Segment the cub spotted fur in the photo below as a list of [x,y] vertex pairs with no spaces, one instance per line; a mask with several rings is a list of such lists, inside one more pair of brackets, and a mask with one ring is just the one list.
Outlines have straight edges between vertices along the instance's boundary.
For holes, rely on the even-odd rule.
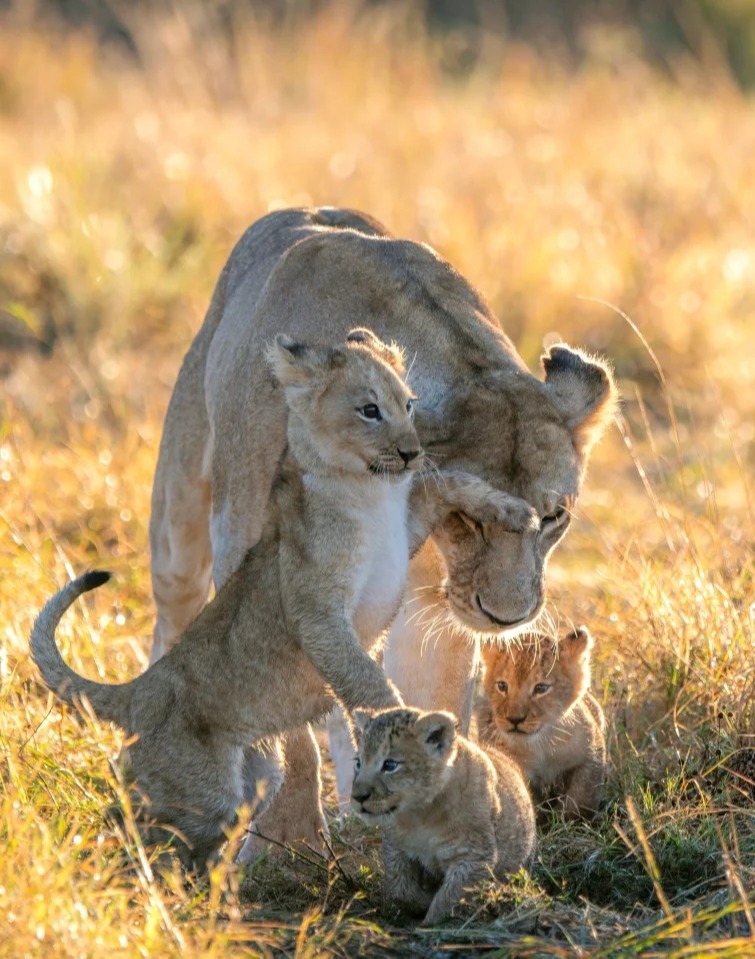
[[372,714],[358,710],[354,717],[360,732],[351,805],[367,821],[382,824],[386,896],[412,910],[425,913],[423,924],[432,925],[448,917],[459,904],[465,890],[493,874],[500,880],[528,862],[535,848],[535,817],[531,799],[518,766],[501,753],[488,754],[456,732],[457,720],[453,714],[398,707]]
[[558,641],[542,636],[532,636],[504,648],[486,647],[483,652],[485,668],[484,685],[487,701],[478,712],[479,741],[496,745],[520,765],[530,785],[536,802],[557,798],[561,800],[566,816],[592,819],[598,811],[605,771],[605,722],[601,706],[588,690],[590,682],[590,654],[593,641],[585,626],[562,636]]
[[344,345],[319,351],[279,336],[270,350],[270,362],[288,403],[288,451],[280,467],[260,540],[246,555],[241,566],[182,635],[171,651],[135,680],[118,686],[84,680],[63,662],[55,642],[55,630],[63,613],[80,594],[103,583],[107,574],[90,573],[70,583],[44,606],[31,635],[31,651],[48,686],[70,704],[86,698],[97,717],[117,723],[135,740],[129,747],[129,765],[144,802],[140,813],[154,823],[149,838],[163,839],[165,828],[179,834],[182,859],[202,865],[218,848],[240,805],[256,801],[256,751],[250,745],[323,717],[337,697],[347,708],[395,706],[401,698],[368,652],[400,604],[410,554],[453,509],[463,509],[485,521],[533,522],[529,507],[474,478],[452,473],[426,497],[422,483],[417,490],[418,506],[407,521],[412,476],[423,455],[411,418],[412,394],[399,376],[404,371],[400,352],[365,330],[355,330]]

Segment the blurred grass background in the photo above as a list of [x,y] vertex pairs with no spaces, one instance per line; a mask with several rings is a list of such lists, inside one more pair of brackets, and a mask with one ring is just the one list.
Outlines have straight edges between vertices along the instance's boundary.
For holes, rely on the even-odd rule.
[[[6,3],[0,7],[0,659],[0,956],[266,955],[478,955],[684,955],[751,956],[755,889],[753,694],[753,463],[755,459],[755,104],[752,99],[755,4],[748,1],[641,3],[447,3]],[[612,770],[605,818],[593,828],[552,824],[531,879],[484,893],[465,927],[420,934],[383,909],[374,836],[348,822],[334,841],[338,867],[316,860],[262,865],[241,880],[222,864],[206,886],[156,882],[133,834],[123,846],[103,820],[119,786],[106,761],[117,753],[117,735],[60,709],[42,688],[26,651],[30,624],[44,601],[68,576],[95,565],[116,570],[118,581],[68,616],[60,630],[70,663],[91,675],[123,682],[146,666],[152,620],[147,533],[149,497],[162,419],[175,375],[233,243],[252,220],[278,206],[344,204],[369,211],[396,233],[429,242],[482,290],[533,370],[545,337],[555,335],[612,359],[624,396],[623,417],[595,452],[576,524],[550,564],[551,599],[561,618],[589,624],[598,641],[595,687],[610,717]]]

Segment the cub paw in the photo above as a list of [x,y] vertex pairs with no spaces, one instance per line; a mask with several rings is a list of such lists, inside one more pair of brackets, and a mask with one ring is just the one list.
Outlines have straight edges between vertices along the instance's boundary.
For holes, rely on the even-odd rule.
[[524,532],[529,529],[535,530],[540,526],[537,514],[530,504],[523,500],[498,491],[491,491],[488,495],[485,502],[475,518],[480,522],[498,523],[504,526],[508,531],[518,533]]

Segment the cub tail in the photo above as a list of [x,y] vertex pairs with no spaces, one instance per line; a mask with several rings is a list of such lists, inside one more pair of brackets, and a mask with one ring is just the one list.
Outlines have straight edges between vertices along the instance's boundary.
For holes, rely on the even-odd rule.
[[36,619],[30,636],[30,646],[33,659],[39,668],[45,684],[65,702],[76,706],[84,699],[88,700],[96,717],[101,720],[113,722],[125,729],[131,682],[123,685],[101,683],[88,680],[74,671],[64,662],[56,642],[55,633],[63,614],[80,595],[102,585],[110,579],[111,573],[102,571],[91,571],[68,583],[46,603]]

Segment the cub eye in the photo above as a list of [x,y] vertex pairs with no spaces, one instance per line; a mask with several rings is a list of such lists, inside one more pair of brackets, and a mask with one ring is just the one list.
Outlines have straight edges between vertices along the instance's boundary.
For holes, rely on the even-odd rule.
[[382,415],[378,406],[374,404],[368,404],[363,407],[356,410],[362,418],[366,420],[376,421],[378,422],[382,420]]
[[496,687],[500,692],[505,693],[508,691],[508,686],[507,682],[503,681],[499,681],[496,683]]
[[539,683],[534,686],[533,691],[534,695],[541,695],[547,693],[551,689],[551,685],[543,683]]
[[361,768],[361,760],[358,756],[355,759],[355,772],[358,772]]
[[400,764],[398,761],[391,759],[386,759],[382,765],[382,771],[388,773],[395,772],[399,768]]
[[406,404],[406,410],[410,415],[413,413],[414,405],[416,401],[416,398],[410,398]]

